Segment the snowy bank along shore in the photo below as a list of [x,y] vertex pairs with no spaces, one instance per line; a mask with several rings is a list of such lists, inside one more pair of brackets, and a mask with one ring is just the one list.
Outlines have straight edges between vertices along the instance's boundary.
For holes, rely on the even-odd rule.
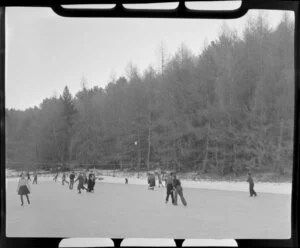
[[[221,190],[236,191],[249,192],[249,187],[245,177],[245,182],[241,181],[229,181],[215,180],[201,179],[196,181],[191,179],[186,178],[181,180],[183,188],[193,188],[202,189]],[[147,186],[147,179],[146,172],[139,173],[139,177],[138,178],[137,173],[116,172],[105,170],[96,170],[95,173],[98,180],[96,181],[99,183],[112,183],[125,184],[125,177],[129,179],[129,184]],[[266,182],[255,182],[255,190],[259,193],[261,193],[291,194],[292,183],[286,182],[282,183]],[[20,172],[15,171],[6,169],[6,182],[17,182]],[[52,181],[55,174],[45,171],[38,171],[38,181]],[[61,182],[61,175],[59,175],[58,181]],[[76,174],[79,170],[74,170]],[[181,178],[179,173],[177,177]],[[156,183],[158,187],[158,182],[156,182]]]

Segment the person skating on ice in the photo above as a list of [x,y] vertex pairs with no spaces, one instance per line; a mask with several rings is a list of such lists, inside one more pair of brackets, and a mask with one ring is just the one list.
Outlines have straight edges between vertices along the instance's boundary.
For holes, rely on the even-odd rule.
[[92,172],[91,174],[90,172],[87,184],[88,185],[87,192],[94,192],[95,180],[95,176]]
[[54,177],[53,179],[56,183],[58,176],[58,171],[57,173]]
[[73,171],[69,176],[70,181],[69,188],[69,189],[73,189],[74,182],[75,178],[75,174]]
[[151,173],[148,173],[148,189],[153,190],[154,190],[155,184],[155,175]]
[[157,174],[159,186],[158,184],[158,187],[160,187],[160,186],[164,187],[162,183],[162,177],[160,169]]
[[81,194],[81,189],[87,190],[84,186],[84,179],[85,181],[83,174],[85,174],[81,172],[75,181],[75,182],[78,181],[78,184],[77,189],[79,194]]
[[248,176],[247,182],[249,183],[249,189],[250,197],[252,197],[254,195],[256,198],[257,194],[254,189],[254,182],[251,174],[249,171]]
[[166,203],[168,203],[169,196],[171,196],[172,204],[174,204],[173,188],[173,182],[174,176],[173,178],[173,173],[171,172],[168,176],[167,174],[166,181],[166,192],[167,194],[166,199]]
[[183,192],[180,180],[177,177],[176,173],[174,173],[173,185],[174,199],[174,205],[177,205],[178,203],[178,194],[180,197],[181,201],[184,206],[188,205],[187,204],[187,203],[183,195]]
[[28,181],[31,181],[30,173],[28,171],[27,173],[27,177]]
[[34,175],[33,184],[37,184],[37,172],[35,171]]
[[23,195],[25,195],[27,199],[28,204],[30,204],[29,196],[28,196],[30,193],[30,187],[28,182],[28,178],[27,180],[26,177],[24,173],[23,174],[22,172],[21,177],[18,184],[17,191],[18,195],[20,195],[21,202],[21,206],[23,206],[24,205],[23,200]]
[[67,173],[63,172],[62,179],[62,185],[64,185],[65,181],[68,185],[69,183],[66,179],[66,174]]

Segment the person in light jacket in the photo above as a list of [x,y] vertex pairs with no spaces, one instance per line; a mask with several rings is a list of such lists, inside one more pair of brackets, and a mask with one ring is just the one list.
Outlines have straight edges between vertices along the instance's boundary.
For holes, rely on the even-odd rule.
[[21,206],[23,206],[24,205],[23,200],[23,195],[25,195],[27,199],[28,204],[30,204],[29,196],[28,196],[30,193],[30,187],[28,182],[28,178],[27,180],[26,177],[24,173],[23,174],[22,172],[21,177],[18,184],[17,191],[18,195],[20,195],[21,202]]

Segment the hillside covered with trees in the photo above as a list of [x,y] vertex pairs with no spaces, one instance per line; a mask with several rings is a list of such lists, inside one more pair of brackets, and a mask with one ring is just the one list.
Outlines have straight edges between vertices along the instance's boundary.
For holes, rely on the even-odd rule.
[[81,90],[73,97],[66,86],[60,97],[51,97],[43,100],[40,106],[24,110],[6,109],[6,159],[8,168],[50,167],[60,164],[67,167],[75,166],[117,169],[116,168],[152,169],[158,166],[162,168],[218,174],[223,176],[229,174],[241,175],[250,169],[263,172],[282,174],[292,170],[293,148],[294,101],[294,23],[285,15],[278,26],[272,30],[262,15],[248,22],[243,31],[243,36],[239,37],[236,32],[223,25],[219,38],[206,46],[200,54],[194,54],[183,44],[174,55],[166,55],[162,46],[159,70],[150,67],[142,73],[133,65],[128,66],[128,75],[113,80],[104,88],[99,87],[87,88],[84,82]]

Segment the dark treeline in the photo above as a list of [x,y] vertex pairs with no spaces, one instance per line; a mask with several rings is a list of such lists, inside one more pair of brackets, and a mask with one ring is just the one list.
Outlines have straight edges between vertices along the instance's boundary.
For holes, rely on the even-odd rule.
[[183,44],[173,56],[166,56],[164,47],[161,47],[159,71],[149,67],[142,75],[135,66],[129,66],[128,75],[111,81],[105,88],[96,87],[89,89],[84,84],[81,90],[73,97],[66,86],[61,96],[44,99],[40,106],[22,111],[11,109],[6,109],[6,141],[7,165],[10,167],[21,162],[23,167],[36,163],[53,165],[57,163],[68,165],[116,168],[152,169],[157,167],[196,171],[221,175],[232,173],[239,175],[250,169],[265,172],[284,173],[292,169],[294,102],[294,22],[284,15],[279,25],[273,29],[269,27],[267,21],[261,16],[247,22],[241,37],[224,25],[218,38],[206,46],[198,56],[193,54]]

